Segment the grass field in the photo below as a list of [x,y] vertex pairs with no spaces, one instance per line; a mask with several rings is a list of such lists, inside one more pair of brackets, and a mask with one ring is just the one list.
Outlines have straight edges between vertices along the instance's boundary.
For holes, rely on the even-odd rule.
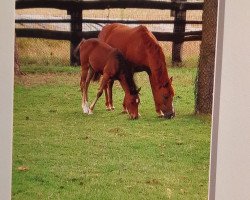
[[[94,114],[89,116],[82,113],[81,106],[81,95],[79,91],[79,68],[45,66],[47,67],[23,66],[22,70],[28,74],[20,78],[16,77],[15,82],[14,107],[14,130],[12,200],[54,199],[93,199],[97,200],[104,199],[184,199],[196,200],[207,199],[210,134],[211,116],[197,116],[193,115],[194,107],[194,81],[197,69],[193,67],[185,68],[170,68],[169,72],[174,78],[174,86],[176,94],[174,102],[177,117],[171,120],[157,118],[154,109],[154,105],[148,80],[145,74],[136,75],[137,84],[142,87],[140,111],[142,116],[137,120],[129,120],[127,115],[121,115],[123,92],[118,84],[114,88],[115,111],[109,112],[105,110],[103,97],[98,101]],[[90,99],[94,98],[98,85],[94,83],[90,86]]]

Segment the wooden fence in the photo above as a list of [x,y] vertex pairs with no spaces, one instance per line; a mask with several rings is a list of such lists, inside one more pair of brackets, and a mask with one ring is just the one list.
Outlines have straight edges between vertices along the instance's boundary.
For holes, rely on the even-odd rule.
[[[22,19],[16,20],[16,23],[70,23],[70,31],[60,31],[37,29],[30,29],[16,28],[16,37],[22,37],[39,38],[61,40],[68,40],[71,42],[70,49],[70,61],[71,65],[75,65],[77,61],[73,55],[73,51],[83,37],[86,38],[92,38],[98,36],[99,31],[82,31],[82,23],[113,23],[136,24],[174,24],[174,28],[173,33],[163,32],[152,32],[159,41],[173,41],[172,50],[172,61],[174,64],[178,64],[182,62],[181,53],[184,41],[200,41],[202,37],[202,31],[193,31],[185,32],[185,28],[186,24],[202,24],[202,21],[190,21],[186,20],[186,10],[203,10],[203,3],[191,3],[186,0],[172,0],[172,2],[154,1],[141,1],[121,0],[117,1],[113,0],[93,1],[61,0],[16,0],[16,9],[39,8],[52,8],[66,10],[72,19]],[[82,19],[82,11],[85,10],[109,9],[110,8],[137,8],[152,9],[171,10],[174,15],[174,20],[112,20]]]

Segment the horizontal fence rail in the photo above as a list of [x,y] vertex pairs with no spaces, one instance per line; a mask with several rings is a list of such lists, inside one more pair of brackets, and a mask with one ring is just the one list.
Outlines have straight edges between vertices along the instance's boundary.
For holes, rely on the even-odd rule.
[[[71,66],[77,62],[73,55],[73,51],[82,38],[88,39],[89,38],[94,38],[98,37],[99,31],[90,31],[82,30],[82,24],[85,23],[97,24],[102,26],[106,24],[112,23],[135,24],[173,24],[174,26],[173,32],[152,32],[159,41],[169,41],[173,42],[172,53],[172,62],[178,63],[182,62],[181,54],[183,41],[201,41],[202,37],[202,31],[191,31],[185,32],[185,27],[187,24],[198,25],[202,25],[202,21],[192,20],[186,20],[186,10],[203,10],[203,3],[195,3],[187,2],[187,0],[182,0],[171,2],[154,1],[124,0],[117,1],[113,0],[93,1],[61,0],[16,0],[16,9],[39,8],[53,8],[66,10],[71,17],[70,19],[16,19],[15,22],[21,24],[58,23],[66,23],[70,24],[70,31],[64,31],[29,28],[16,28],[16,37],[38,38],[60,40],[68,40],[71,42],[70,53]],[[108,19],[82,19],[82,10],[99,9],[109,9],[111,8],[130,8],[153,9],[170,10],[174,11],[174,20],[130,20]]]
[[[71,40],[72,37],[79,37],[87,39],[90,38],[94,38],[98,37],[99,31],[78,32],[76,35],[71,32],[63,31],[46,30],[40,29],[27,29],[17,28],[16,31],[16,35],[17,37],[38,38],[48,39],[63,40]],[[194,41],[201,40],[201,31],[189,31],[191,32],[181,33],[175,33],[177,34],[172,33],[156,32],[152,32],[159,41],[171,41],[176,40],[177,37],[178,39],[177,40],[181,42],[186,41]]]
[[118,1],[114,0],[90,1],[63,0],[33,0],[35,1],[29,0],[16,0],[16,9],[35,8],[51,8],[67,10],[83,10],[98,9],[121,8],[141,8],[169,10],[175,10],[179,11],[188,10],[202,10],[203,8],[203,3],[178,2],[173,2],[151,1],[142,1],[134,0],[136,1],[129,0],[131,1],[121,0]]
[[96,19],[84,19],[80,20],[64,19],[16,19],[15,22],[18,23],[80,23],[98,23],[102,24],[115,23],[134,24],[176,24],[202,24],[202,21],[192,20],[116,20],[108,19],[110,20]]

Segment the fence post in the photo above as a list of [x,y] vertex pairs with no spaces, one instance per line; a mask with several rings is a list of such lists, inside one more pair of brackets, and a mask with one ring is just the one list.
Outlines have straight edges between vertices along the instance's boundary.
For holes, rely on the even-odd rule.
[[80,34],[82,31],[82,10],[80,9],[76,10],[76,9],[72,10],[68,10],[68,14],[70,14],[72,22],[71,21],[70,27],[71,31],[70,48],[70,65],[73,66],[80,65],[79,60],[78,60],[74,57],[73,53],[75,49],[80,42],[82,38],[81,38]]
[[[175,17],[175,10],[170,10],[170,17]],[[178,0],[171,0],[172,3],[176,2]]]
[[[174,28],[173,32],[175,36],[172,44],[172,66],[181,66],[182,64],[182,53],[184,40],[184,36],[180,34],[186,33],[185,32],[185,28],[186,24],[185,25],[186,17],[186,10],[182,10],[180,6],[179,8],[175,10],[174,15],[175,13],[175,19]],[[181,0],[177,1],[174,1],[179,3],[183,2],[187,2],[187,0]]]

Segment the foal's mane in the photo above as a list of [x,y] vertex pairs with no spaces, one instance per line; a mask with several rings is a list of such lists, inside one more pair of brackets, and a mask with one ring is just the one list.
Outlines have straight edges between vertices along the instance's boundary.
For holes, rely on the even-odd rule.
[[137,95],[138,93],[137,85],[136,84],[133,77],[134,75],[134,71],[133,64],[124,58],[124,57],[121,52],[118,51],[116,55],[117,60],[118,58],[119,65],[119,69],[118,73],[120,74],[121,73],[125,75],[125,80],[128,85],[129,89],[131,95]]
[[[141,38],[146,47],[150,54],[154,59],[156,63],[156,65],[154,69],[151,69],[152,72],[156,72],[157,78],[157,79],[161,85],[162,84],[168,80],[168,76],[165,58],[165,56],[162,49],[154,35],[150,32],[148,30],[146,27],[141,25],[140,28],[141,34]],[[148,66],[151,67],[153,66]]]

